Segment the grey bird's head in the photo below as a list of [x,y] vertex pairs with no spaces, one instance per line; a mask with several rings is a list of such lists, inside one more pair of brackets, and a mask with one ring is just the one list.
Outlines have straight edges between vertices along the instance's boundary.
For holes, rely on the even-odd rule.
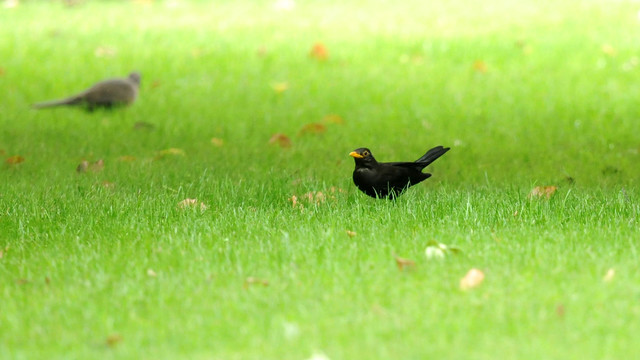
[[128,78],[132,81],[138,85],[140,85],[141,79],[141,77],[140,73],[136,71],[129,74]]

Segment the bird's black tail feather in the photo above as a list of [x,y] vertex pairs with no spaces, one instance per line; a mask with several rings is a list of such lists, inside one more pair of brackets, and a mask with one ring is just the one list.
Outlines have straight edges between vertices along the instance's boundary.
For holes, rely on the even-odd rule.
[[425,153],[426,154],[414,162],[419,163],[425,167],[427,166],[436,160],[450,150],[450,148],[445,148],[442,146],[438,146],[431,149]]

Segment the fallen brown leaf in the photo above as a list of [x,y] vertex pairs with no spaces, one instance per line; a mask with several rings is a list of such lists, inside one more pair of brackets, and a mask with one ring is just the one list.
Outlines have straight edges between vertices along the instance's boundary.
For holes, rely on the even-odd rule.
[[298,203],[298,199],[296,195],[292,195],[288,200],[292,202],[292,206],[295,207]]
[[92,163],[91,163],[85,160],[84,160],[77,166],[76,170],[78,173],[82,173],[90,171],[91,172],[99,172],[103,170],[104,168],[104,160],[101,159],[97,161]]
[[412,260],[404,258],[402,258],[394,254],[393,255],[397,266],[400,271],[409,270],[415,267],[416,263]]
[[199,208],[201,211],[205,211],[209,207],[207,205],[202,202],[201,202],[196,199],[195,199],[188,198],[183,200],[178,203],[178,207],[181,209],[193,208],[195,209]]
[[103,170],[104,168],[104,160],[102,159],[100,159],[95,162],[89,165],[89,171],[98,172]]
[[107,337],[105,341],[107,346],[112,347],[113,347],[119,344],[123,340],[122,336],[116,333],[108,336]]
[[471,268],[467,273],[460,281],[460,288],[463,290],[468,290],[476,287],[480,285],[484,280],[485,276],[483,272],[477,269]]
[[329,55],[327,47],[322,43],[320,42],[316,42],[312,47],[309,54],[311,57],[321,61],[324,61],[328,59]]
[[105,180],[103,182],[102,180],[101,186],[107,189],[111,189],[115,188],[115,183]]
[[15,156],[8,157],[5,161],[7,164],[12,165],[16,165],[21,163],[25,161],[25,158],[19,155],[13,155]]
[[271,144],[275,144],[283,148],[287,148],[291,146],[292,145],[291,141],[289,137],[281,133],[276,133],[269,139],[269,143]]
[[528,198],[540,198],[545,197],[546,199],[550,199],[555,193],[558,189],[557,186],[537,186],[529,193]]
[[325,132],[326,131],[326,127],[324,124],[320,123],[309,123],[304,125],[303,125],[299,132],[298,131],[298,136],[304,135],[307,134],[320,134]]

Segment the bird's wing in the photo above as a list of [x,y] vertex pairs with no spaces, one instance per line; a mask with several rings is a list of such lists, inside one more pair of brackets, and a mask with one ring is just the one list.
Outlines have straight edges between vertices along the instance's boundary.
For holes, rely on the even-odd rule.
[[107,80],[97,84],[85,92],[85,96],[88,102],[96,104],[101,103],[116,103],[120,102],[127,103],[132,101],[135,96],[135,90],[134,86],[124,79],[114,79],[110,80]]
[[388,163],[384,163],[385,165],[389,165],[394,167],[403,168],[411,168],[420,170],[424,167],[420,164],[415,162],[390,162]]

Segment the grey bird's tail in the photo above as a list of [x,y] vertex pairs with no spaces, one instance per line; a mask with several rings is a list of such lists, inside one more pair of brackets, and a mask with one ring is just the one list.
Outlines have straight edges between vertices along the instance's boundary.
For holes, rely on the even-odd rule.
[[415,161],[417,163],[425,167],[427,166],[436,160],[450,150],[450,148],[445,148],[442,146],[438,146],[431,149],[425,153],[422,157]]
[[78,95],[75,95],[64,99],[48,101],[44,102],[37,103],[32,105],[33,108],[38,109],[54,107],[61,106],[74,105],[78,105],[83,101],[82,96]]

